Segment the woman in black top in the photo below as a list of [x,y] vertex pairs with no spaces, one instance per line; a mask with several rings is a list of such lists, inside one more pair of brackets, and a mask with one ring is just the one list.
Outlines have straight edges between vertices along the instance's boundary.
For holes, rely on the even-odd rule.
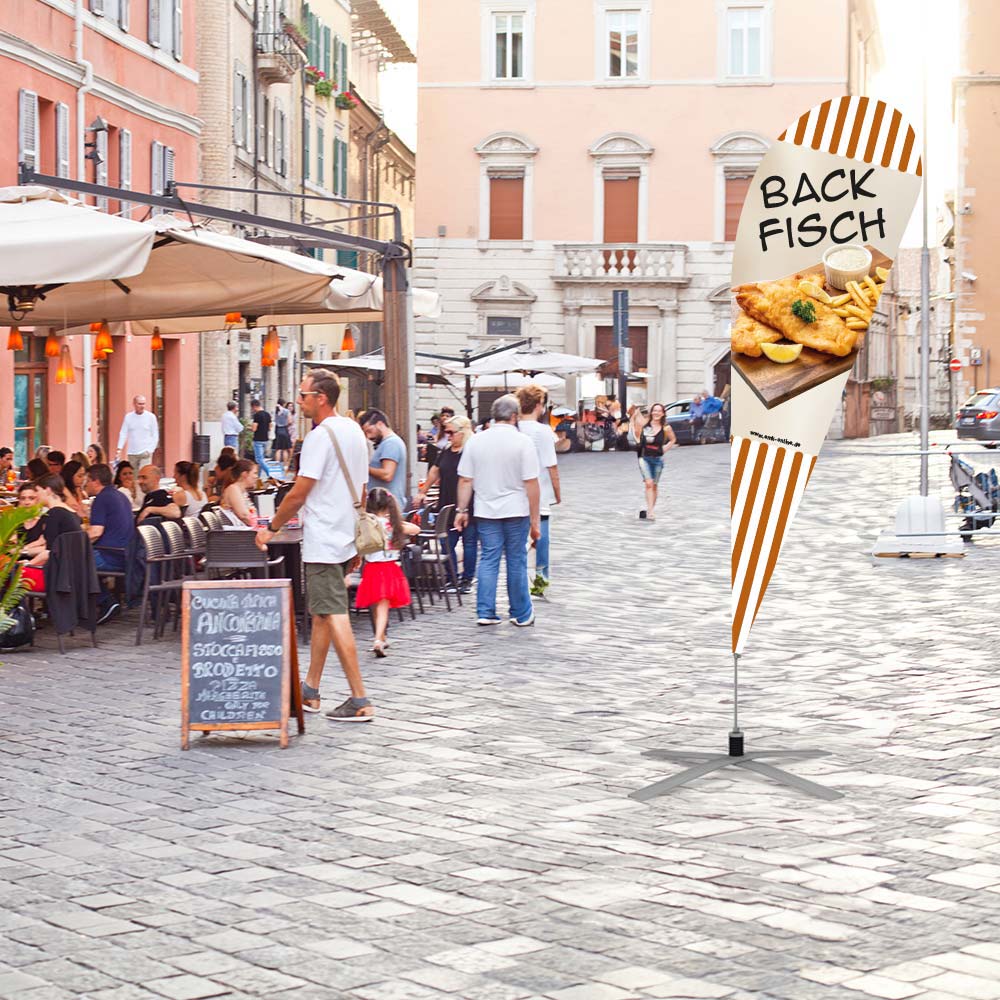
[[[463,447],[471,438],[473,432],[471,420],[463,416],[454,416],[445,423],[445,441],[450,444],[438,455],[435,465],[429,469],[424,489],[414,497],[415,504],[422,507],[427,493],[435,483],[439,483],[438,510],[453,505],[457,507],[458,497],[458,468]],[[469,518],[466,528],[462,531],[453,528],[449,530],[451,557],[450,573],[453,587],[459,588],[463,594],[470,592],[475,575],[477,560],[478,534],[473,514],[474,497],[470,501]],[[461,576],[459,577],[456,550],[458,539],[462,540],[463,555]]]
[[658,485],[663,468],[663,457],[666,451],[677,445],[676,438],[673,430],[666,421],[666,411],[664,405],[656,402],[650,409],[648,418],[642,422],[640,411],[635,411],[633,415],[633,432],[637,441],[639,469],[644,481],[646,501],[645,519],[655,520],[655,507],[658,497]]
[[37,498],[47,509],[42,522],[45,547],[32,557],[23,571],[23,578],[28,586],[35,591],[45,592],[44,569],[56,540],[61,534],[83,530],[80,519],[67,503],[67,489],[62,477],[57,475],[49,475],[41,480],[36,487]]

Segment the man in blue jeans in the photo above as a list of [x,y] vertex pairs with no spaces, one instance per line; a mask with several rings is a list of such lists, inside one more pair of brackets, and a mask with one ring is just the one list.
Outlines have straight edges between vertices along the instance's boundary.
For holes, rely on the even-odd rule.
[[255,399],[251,403],[252,414],[251,419],[254,427],[253,436],[253,445],[255,461],[260,470],[260,477],[265,480],[268,476],[268,470],[266,464],[266,451],[270,435],[271,415],[267,410],[263,409],[259,400]]
[[[100,463],[88,467],[85,492],[93,498],[88,534],[94,546],[95,565],[99,576],[103,572],[120,572],[125,570],[125,554],[135,534],[135,519],[129,499],[112,485],[113,479],[110,467],[106,464]],[[111,594],[102,589],[99,601],[100,616],[99,623],[107,621],[120,610],[118,603],[114,602]]]
[[474,488],[476,503],[475,519],[481,547],[477,593],[477,618],[480,626],[501,624],[496,609],[496,595],[501,557],[505,558],[510,621],[519,628],[533,625],[535,618],[527,576],[527,552],[530,539],[540,538],[540,507],[539,464],[535,448],[530,439],[518,431],[519,401],[510,393],[494,401],[491,412],[493,423],[489,429],[473,436],[463,449],[458,469],[459,477],[458,504],[455,528],[461,532],[468,524],[470,499]]

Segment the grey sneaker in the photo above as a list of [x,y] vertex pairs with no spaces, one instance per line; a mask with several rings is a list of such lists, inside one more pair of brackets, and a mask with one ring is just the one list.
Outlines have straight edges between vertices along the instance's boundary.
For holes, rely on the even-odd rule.
[[369,699],[350,697],[340,705],[326,713],[326,717],[332,721],[339,722],[371,722],[374,717],[374,710]]

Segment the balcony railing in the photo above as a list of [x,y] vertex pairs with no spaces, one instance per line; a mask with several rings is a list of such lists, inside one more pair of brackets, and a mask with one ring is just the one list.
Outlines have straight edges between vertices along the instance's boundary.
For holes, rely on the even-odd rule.
[[614,281],[630,281],[652,283],[672,283],[687,282],[690,277],[686,270],[687,247],[682,244],[651,243],[637,244],[623,243],[617,244],[557,244],[554,277],[557,282]]
[[297,42],[285,32],[257,32],[254,37],[258,58],[257,63],[258,73],[264,82],[284,82],[290,80],[305,62]]

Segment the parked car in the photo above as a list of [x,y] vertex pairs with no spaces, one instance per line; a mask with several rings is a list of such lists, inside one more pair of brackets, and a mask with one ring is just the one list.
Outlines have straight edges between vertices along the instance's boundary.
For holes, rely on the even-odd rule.
[[990,388],[976,391],[962,406],[956,413],[955,426],[958,437],[988,442],[1000,442],[1000,388]]
[[667,422],[674,432],[679,445],[718,443],[726,440],[721,414],[713,414],[706,418],[700,428],[695,428],[693,419],[690,415],[692,399],[686,399],[666,405],[666,416]]

